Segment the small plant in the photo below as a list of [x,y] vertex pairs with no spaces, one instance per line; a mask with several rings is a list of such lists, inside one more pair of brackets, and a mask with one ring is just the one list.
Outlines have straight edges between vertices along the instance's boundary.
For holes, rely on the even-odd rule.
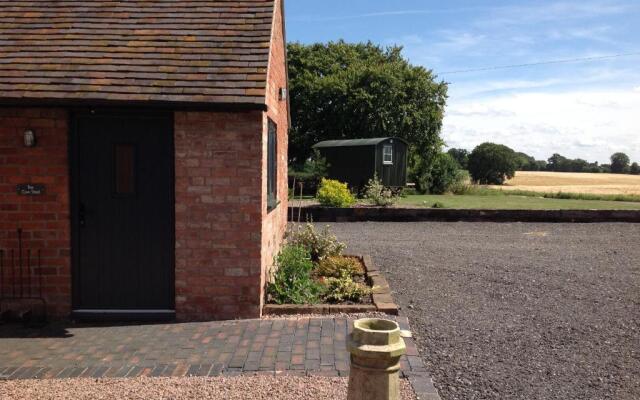
[[347,207],[353,205],[355,202],[355,198],[348,188],[347,184],[334,180],[324,179],[323,177],[317,195],[317,199],[321,205],[331,207]]
[[376,173],[373,178],[369,180],[367,184],[364,189],[364,198],[373,205],[380,206],[384,207],[392,205],[397,201],[397,198],[391,190],[383,185],[382,181],[378,177]]
[[356,302],[360,302],[362,298],[372,293],[372,289],[360,283],[354,282],[351,276],[344,270],[342,274],[339,278],[327,278],[324,282],[326,286],[324,300],[330,303],[341,303],[347,301]]
[[445,208],[445,205],[441,202],[436,202],[430,207],[436,209],[441,209]]
[[339,278],[344,272],[350,276],[365,276],[365,270],[361,262],[356,257],[335,256],[331,256],[320,261],[316,270],[316,274],[323,277],[330,277]]
[[277,269],[273,278],[273,282],[269,284],[267,289],[270,300],[278,304],[312,304],[317,303],[322,292],[322,286],[315,281],[312,276],[312,271],[314,266],[309,253],[304,247],[292,245],[286,245],[281,251],[276,258],[276,265]]
[[336,256],[340,256],[344,250],[346,246],[337,240],[336,236],[330,233],[328,225],[324,227],[318,233],[313,224],[308,223],[304,225],[298,225],[290,230],[287,235],[288,242],[294,245],[302,247],[308,251],[311,257],[312,261],[317,262],[328,257]]

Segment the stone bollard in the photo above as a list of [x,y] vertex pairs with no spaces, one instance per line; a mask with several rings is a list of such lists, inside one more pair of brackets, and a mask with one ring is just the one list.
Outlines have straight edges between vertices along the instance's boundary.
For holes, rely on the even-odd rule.
[[380,319],[362,319],[354,322],[354,328],[348,340],[347,348],[351,355],[351,364],[348,393],[348,400],[399,400],[399,382],[400,358],[407,350],[398,325],[395,321]]

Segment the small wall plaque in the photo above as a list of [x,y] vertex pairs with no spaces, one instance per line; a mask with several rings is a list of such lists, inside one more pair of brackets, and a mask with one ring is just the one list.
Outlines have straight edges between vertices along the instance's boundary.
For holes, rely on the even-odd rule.
[[21,184],[17,185],[17,195],[32,196],[43,195],[45,191],[45,185],[39,184]]

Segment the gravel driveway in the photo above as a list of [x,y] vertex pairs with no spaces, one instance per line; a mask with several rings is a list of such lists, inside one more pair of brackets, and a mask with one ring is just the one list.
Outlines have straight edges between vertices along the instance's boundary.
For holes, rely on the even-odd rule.
[[385,272],[399,304],[409,316],[424,359],[444,400],[469,399],[640,399],[640,224],[365,223],[331,224],[338,237],[347,243],[349,252],[369,253]]
[[[152,378],[118,379],[65,379],[0,381],[0,400],[107,400],[116,399],[139,400],[185,400],[208,399],[241,400],[249,399],[256,400],[297,400],[301,399],[318,400],[329,400],[346,399],[349,378],[300,377],[292,376],[260,376],[249,376],[206,378]],[[416,398],[407,380],[401,380],[401,400],[415,400]]]

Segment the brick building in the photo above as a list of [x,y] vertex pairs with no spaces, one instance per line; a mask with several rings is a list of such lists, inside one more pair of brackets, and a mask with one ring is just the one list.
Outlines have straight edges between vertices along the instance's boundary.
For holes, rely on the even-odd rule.
[[28,267],[40,279],[49,314],[57,317],[158,316],[189,320],[260,317],[266,280],[286,227],[287,185],[287,135],[289,120],[283,0],[196,0],[124,0],[68,2],[18,1],[0,3],[0,249],[5,249],[5,273],[0,284],[4,298],[20,277],[11,278],[6,266],[10,249],[17,249],[19,228],[23,251],[41,252],[40,264]]

